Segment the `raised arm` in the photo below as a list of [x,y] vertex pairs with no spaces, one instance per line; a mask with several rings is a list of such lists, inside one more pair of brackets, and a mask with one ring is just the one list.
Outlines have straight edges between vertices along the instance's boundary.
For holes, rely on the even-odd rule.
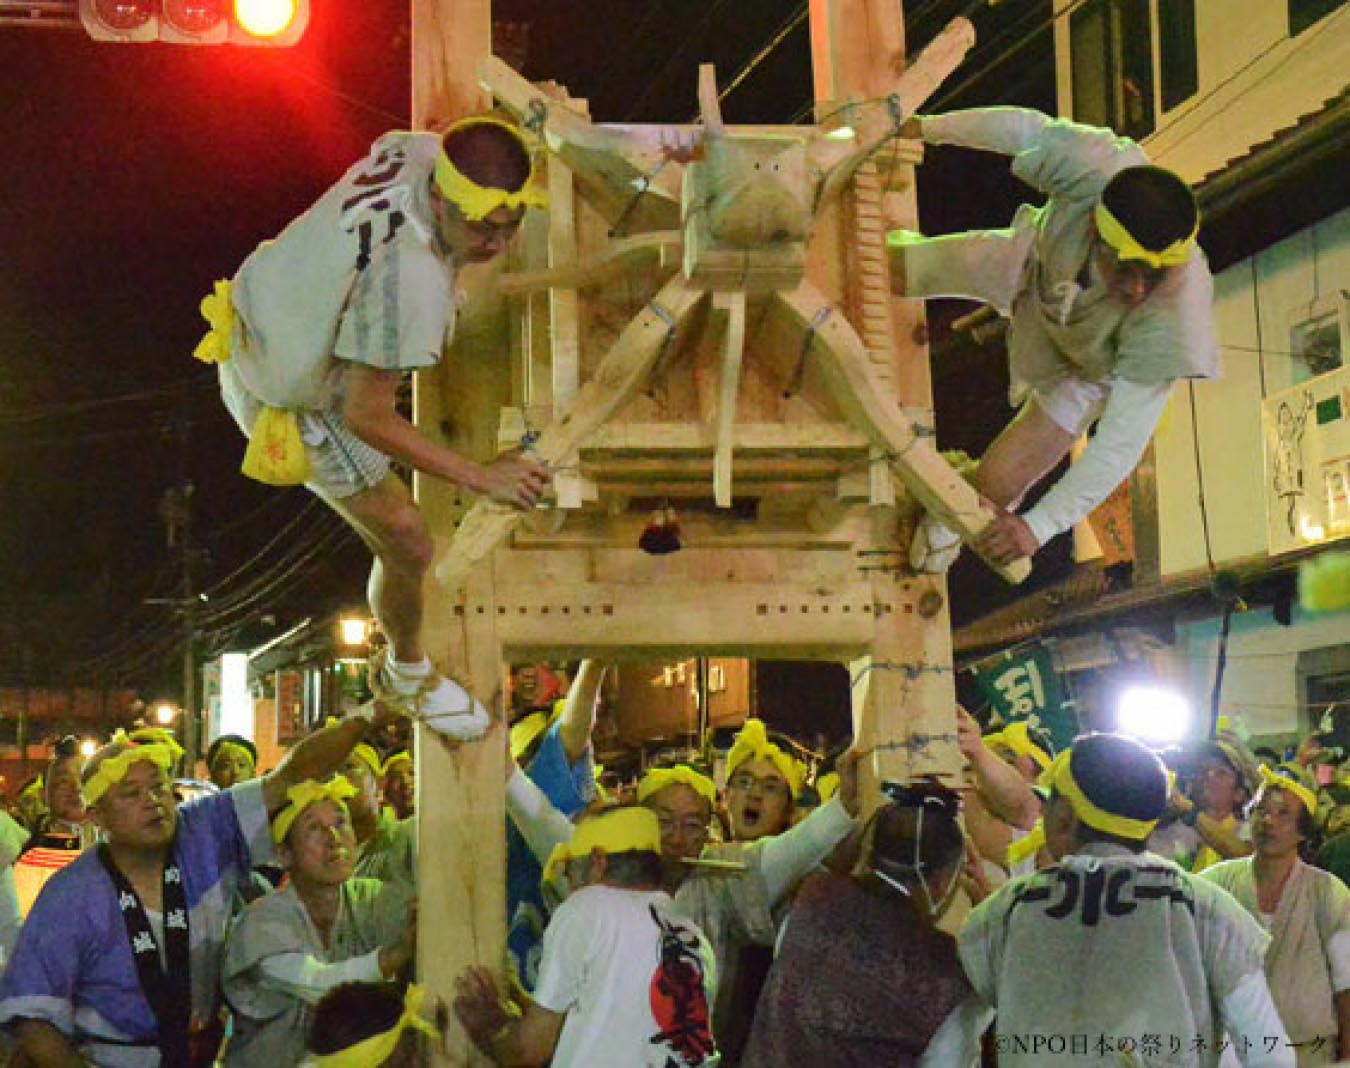
[[851,751],[839,760],[840,787],[837,794],[830,802],[821,806],[790,830],[745,846],[747,853],[760,853],[760,865],[771,905],[776,904],[802,878],[823,861],[838,844],[853,830],[858,809],[857,764],[861,756]]
[[582,661],[567,693],[559,719],[559,734],[568,762],[573,764],[585,754],[590,745],[597,712],[599,691],[606,671],[606,666],[594,660],[587,659]]

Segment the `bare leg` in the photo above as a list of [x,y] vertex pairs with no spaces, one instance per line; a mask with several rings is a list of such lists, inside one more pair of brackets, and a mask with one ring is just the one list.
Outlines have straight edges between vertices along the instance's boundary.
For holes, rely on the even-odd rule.
[[418,663],[425,654],[420,639],[423,612],[422,581],[433,554],[433,543],[422,517],[401,480],[391,474],[378,486],[341,499],[322,498],[356,530],[375,556],[367,589],[371,610],[389,641],[394,659],[403,663]]
[[1075,435],[1056,424],[1032,398],[1023,407],[1015,419],[1002,431],[980,459],[974,481],[977,489],[992,502],[1004,508],[1015,506],[1030,487],[1047,475],[1067,454],[1076,439]]

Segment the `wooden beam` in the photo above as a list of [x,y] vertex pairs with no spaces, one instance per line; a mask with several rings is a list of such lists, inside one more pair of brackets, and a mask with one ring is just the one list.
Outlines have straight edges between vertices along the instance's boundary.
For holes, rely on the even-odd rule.
[[[594,377],[582,387],[573,406],[544,430],[535,445],[535,453],[544,463],[556,466],[640,388],[662,353],[675,342],[680,327],[706,294],[688,287],[681,277],[671,279],[645,309],[632,319],[596,370]],[[519,511],[488,501],[479,501],[467,514],[455,534],[454,541],[435,569],[436,580],[448,590],[456,590],[473,567],[507,538],[520,519]]]
[[607,649],[631,659],[651,659],[678,650],[698,649],[713,655],[789,656],[807,659],[832,659],[857,654],[872,641],[875,613],[884,615],[903,610],[903,600],[898,597],[876,605],[868,582],[856,581],[826,587],[785,582],[761,584],[601,583],[501,585],[495,603],[497,633],[508,656],[515,650]]
[[[629,273],[653,264],[659,267],[678,268],[683,235],[678,231],[655,231],[613,241],[601,256],[579,263],[553,256],[549,270],[503,274],[498,282],[502,292],[513,296],[545,289],[570,290],[593,288],[624,277]],[[557,198],[550,183],[551,212],[557,212]],[[565,173],[565,169],[559,164],[557,168]]]
[[698,98],[701,122],[709,136],[720,137],[726,132],[722,116],[716,78],[716,70],[714,64],[700,64],[698,71]]
[[[813,358],[843,413],[882,448],[916,500],[958,532],[969,545],[995,515],[983,505],[976,491],[938,454],[932,437],[920,437],[897,403],[878,387],[865,347],[849,322],[808,282],[793,293],[778,293],[778,298],[803,329],[814,333]],[[1030,560],[1023,558],[1006,567],[990,564],[991,568],[1011,583],[1021,582],[1030,572]]]
[[742,291],[716,295],[715,304],[727,311],[726,333],[718,382],[718,393],[716,415],[716,441],[713,476],[715,501],[718,507],[729,508],[732,504],[732,471],[735,419],[746,333],[746,294]]
[[537,131],[551,152],[571,170],[595,206],[612,226],[625,217],[627,232],[676,229],[680,226],[679,166],[673,164],[658,175],[640,159],[640,147],[620,128],[598,126],[537,88],[498,58],[490,55],[477,66],[479,82],[524,124]]

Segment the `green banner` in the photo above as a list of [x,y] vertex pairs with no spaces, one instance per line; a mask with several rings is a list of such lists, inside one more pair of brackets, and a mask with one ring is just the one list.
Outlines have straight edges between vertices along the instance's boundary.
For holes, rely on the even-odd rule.
[[1033,720],[1035,725],[1049,734],[1057,751],[1067,747],[1080,730],[1072,702],[1067,700],[1059,673],[1055,669],[1051,653],[1044,645],[1034,642],[985,661],[971,669],[977,684],[990,703],[993,711],[1005,724],[1020,720]]

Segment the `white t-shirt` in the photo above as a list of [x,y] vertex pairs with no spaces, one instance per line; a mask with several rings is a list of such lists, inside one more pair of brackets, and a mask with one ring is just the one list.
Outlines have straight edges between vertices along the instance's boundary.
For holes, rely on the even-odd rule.
[[695,924],[673,914],[673,902],[666,893],[594,885],[573,893],[556,911],[545,933],[535,1001],[544,1009],[567,1015],[551,1065],[556,1068],[710,1068],[719,1062],[711,1034],[710,1010],[714,997],[714,967],[711,946]]

